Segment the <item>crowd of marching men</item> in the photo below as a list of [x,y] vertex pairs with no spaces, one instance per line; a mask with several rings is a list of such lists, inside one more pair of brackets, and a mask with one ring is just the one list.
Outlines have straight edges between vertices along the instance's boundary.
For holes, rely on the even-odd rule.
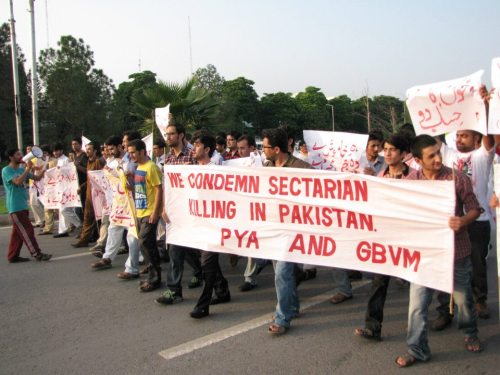
[[[303,141],[296,143],[293,135],[284,128],[264,130],[262,147],[258,150],[254,137],[247,134],[241,135],[234,131],[214,136],[203,129],[189,136],[183,126],[172,121],[161,140],[155,141],[150,157],[138,132],[132,130],[107,138],[102,146],[92,142],[83,146],[79,137],[71,141],[72,152],[66,157],[63,144],[42,145],[43,156],[23,164],[19,150],[8,151],[11,170],[1,171],[7,191],[13,198],[25,181],[29,181],[29,203],[40,235],[52,235],[56,238],[67,237],[73,232],[77,234],[73,248],[87,247],[99,260],[91,264],[92,271],[110,269],[118,253],[129,253],[124,268],[116,277],[123,280],[140,280],[139,289],[143,292],[151,292],[162,287],[162,262],[168,262],[166,272],[166,289],[155,299],[156,303],[170,305],[183,301],[182,283],[185,260],[193,271],[187,288],[202,287],[202,293],[189,316],[198,319],[208,316],[210,305],[228,303],[231,299],[228,283],[219,266],[219,254],[167,243],[164,230],[169,221],[163,206],[162,175],[164,165],[223,165],[225,161],[251,157],[265,167],[311,168],[307,146]],[[358,172],[386,178],[436,180],[455,180],[456,209],[448,224],[455,233],[454,295],[438,292],[438,318],[428,323],[428,309],[434,290],[411,283],[407,336],[408,352],[396,358],[397,366],[404,367],[430,359],[427,329],[442,330],[452,324],[454,304],[459,328],[463,330],[465,350],[476,353],[484,348],[478,337],[477,318],[488,319],[490,315],[487,303],[488,291],[486,270],[492,218],[490,206],[495,208],[498,202],[491,188],[492,166],[497,157],[495,137],[468,130],[457,131],[455,145],[446,145],[441,138],[425,135],[415,136],[411,125],[405,125],[399,132],[384,139],[379,131],[370,132],[366,148],[366,163]],[[277,304],[273,322],[267,329],[272,336],[287,333],[291,322],[301,311],[296,287],[303,281],[316,277],[316,267],[288,262],[248,258],[239,291],[248,292],[256,288],[258,275],[265,266],[272,263],[274,267]],[[102,169],[122,170],[127,178],[127,186],[135,200],[137,238],[105,216],[96,221],[92,199],[92,186],[87,180],[87,172]],[[40,179],[47,168],[67,165],[73,162],[78,174],[81,208],[45,209],[39,199],[35,181]],[[356,329],[354,334],[363,339],[379,341],[382,337],[383,312],[390,276],[374,274],[369,276],[372,280],[364,327]],[[51,256],[40,251],[30,223],[9,206],[13,227],[8,257],[11,263],[27,261],[19,255],[23,241],[36,260],[48,260]],[[352,298],[351,279],[361,277],[360,272],[332,269],[336,291],[330,300],[331,304],[340,304]],[[240,260],[238,256],[229,255],[233,267]],[[54,217],[58,214],[59,220],[56,234]]]

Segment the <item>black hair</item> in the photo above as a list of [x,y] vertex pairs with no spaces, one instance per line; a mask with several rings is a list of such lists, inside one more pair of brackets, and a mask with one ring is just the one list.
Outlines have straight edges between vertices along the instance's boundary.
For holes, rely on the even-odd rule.
[[237,140],[237,142],[246,141],[249,147],[256,147],[256,142],[254,137],[247,134],[242,134]]
[[288,153],[288,136],[286,132],[281,128],[275,128],[273,129],[265,129],[263,132],[263,138],[267,138],[269,143],[271,147],[278,147],[282,153]]
[[192,139],[193,143],[197,141],[199,141],[205,147],[209,147],[209,154],[208,152],[209,157],[212,157],[215,150],[216,142],[215,138],[210,134],[206,132],[198,132],[194,134]]
[[216,144],[219,145],[223,145],[225,148],[226,144],[226,138],[223,136],[217,136],[216,139]]
[[177,133],[179,134],[183,134],[185,139],[186,133],[185,127],[181,124],[177,123],[173,124],[170,124],[166,127],[173,127],[175,128]]
[[58,150],[64,151],[64,146],[62,145],[63,144],[58,142],[54,144],[52,148],[53,151],[60,151]]
[[19,150],[18,148],[11,148],[13,149],[8,149],[6,153],[9,158],[14,156]]
[[81,137],[74,137],[71,142],[75,141],[76,142],[80,145],[82,145],[82,141]]
[[156,140],[153,144],[153,146],[158,146],[160,148],[165,148],[165,142],[161,139]]
[[128,141],[137,140],[137,139],[141,139],[140,133],[138,131],[134,130],[128,130],[123,132],[123,136],[127,136]]
[[431,136],[424,134],[417,136],[414,140],[411,146],[411,150],[413,157],[420,159],[422,159],[422,152],[425,148],[436,145],[437,144],[437,140]]
[[122,140],[120,136],[114,135],[109,137],[108,137],[105,142],[106,145],[114,146],[118,146],[122,145]]
[[373,130],[369,132],[368,137],[368,142],[374,140],[376,140],[382,143],[384,139],[383,134],[381,131],[377,130]]
[[227,133],[226,138],[228,134],[229,135],[232,136],[236,141],[241,135],[241,133],[236,130],[231,130],[231,131]]
[[128,143],[128,147],[135,147],[137,151],[146,150],[146,146],[144,142],[140,139],[134,139]]
[[41,151],[45,152],[50,153],[51,151],[50,145],[48,144],[44,144],[39,147],[43,150]]
[[406,136],[401,134],[394,134],[390,136],[384,141],[383,145],[387,144],[386,143],[391,145],[401,152],[410,152],[409,148],[410,148],[408,140]]

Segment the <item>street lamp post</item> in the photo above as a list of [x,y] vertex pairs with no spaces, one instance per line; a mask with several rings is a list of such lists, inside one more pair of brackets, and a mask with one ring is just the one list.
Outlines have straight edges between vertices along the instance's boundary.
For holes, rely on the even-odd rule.
[[325,104],[330,107],[331,107],[332,123],[332,131],[336,130],[334,128],[334,106],[330,104]]

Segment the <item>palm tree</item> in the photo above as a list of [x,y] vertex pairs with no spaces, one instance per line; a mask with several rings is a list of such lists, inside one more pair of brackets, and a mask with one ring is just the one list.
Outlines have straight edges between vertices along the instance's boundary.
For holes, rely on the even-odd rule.
[[192,130],[211,126],[214,118],[216,108],[218,104],[208,90],[195,87],[196,79],[197,78],[193,77],[181,84],[159,81],[156,85],[137,92],[132,97],[132,101],[135,105],[137,111],[136,115],[144,120],[144,126],[140,129],[148,132],[154,125],[154,109],[164,107],[170,103],[170,111],[173,115],[176,121],[182,123],[186,128]]

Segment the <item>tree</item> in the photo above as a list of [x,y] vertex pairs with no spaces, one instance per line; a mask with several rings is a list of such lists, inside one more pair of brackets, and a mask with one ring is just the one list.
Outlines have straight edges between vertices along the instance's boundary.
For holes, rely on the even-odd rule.
[[301,115],[301,123],[302,129],[321,130],[330,130],[331,127],[330,123],[331,119],[329,115],[327,106],[328,102],[325,96],[320,89],[309,85],[304,92],[297,93],[296,99]]
[[335,122],[335,131],[352,132],[353,128],[353,115],[352,102],[349,96],[345,95],[341,95],[330,100],[329,99],[329,104],[333,105],[334,109]]
[[243,77],[238,77],[236,79],[224,82],[222,89],[222,93],[220,101],[220,109],[218,117],[218,121],[226,130],[231,129],[239,130],[244,128],[243,122],[252,123],[255,127],[255,122],[259,108],[258,96],[253,87],[254,82]]
[[111,122],[117,134],[125,130],[130,129],[136,129],[142,126],[144,122],[143,118],[137,115],[140,111],[140,110],[133,101],[133,96],[137,95],[147,89],[157,87],[156,74],[150,71],[142,71],[144,72],[134,73],[127,77],[132,81],[123,81],[118,87],[113,96],[111,108]]
[[113,83],[101,70],[94,68],[93,51],[84,43],[83,39],[77,39],[71,36],[62,36],[58,44],[58,49],[49,48],[40,52],[39,71],[42,88],[40,112],[41,122],[41,137],[47,140],[60,139],[67,141],[73,136],[84,134],[92,139],[99,139],[103,135],[103,129],[110,127],[108,118],[112,94],[114,90]]
[[214,65],[208,64],[205,68],[201,68],[197,69],[194,75],[196,79],[195,87],[204,89],[208,91],[212,94],[214,98],[220,98],[222,94],[222,88],[225,82],[224,77],[220,75]]
[[260,100],[260,108],[258,124],[259,124],[259,130],[267,128],[274,128],[284,124],[296,132],[300,132],[300,111],[297,103],[290,93],[279,92],[272,94],[265,94]]
[[[17,146],[17,136],[15,112],[14,91],[12,60],[10,29],[8,24],[5,23],[0,26],[0,75],[1,79],[0,90],[0,127],[2,134],[0,138],[0,153],[4,153],[6,149]],[[21,112],[21,127],[24,144],[32,143],[31,95],[29,75],[27,75],[24,67],[25,59],[20,47],[16,45],[18,57],[18,68]]]
[[143,130],[148,131],[153,128],[154,120],[154,109],[170,104],[170,112],[173,114],[175,121],[184,124],[188,129],[192,130],[204,127],[209,127],[213,125],[213,120],[217,104],[209,92],[204,89],[194,87],[195,82],[195,78],[193,77],[182,84],[173,83],[169,83],[161,81],[156,85],[148,87],[141,91],[136,91],[132,96],[132,101],[138,111],[134,114],[143,119]]

